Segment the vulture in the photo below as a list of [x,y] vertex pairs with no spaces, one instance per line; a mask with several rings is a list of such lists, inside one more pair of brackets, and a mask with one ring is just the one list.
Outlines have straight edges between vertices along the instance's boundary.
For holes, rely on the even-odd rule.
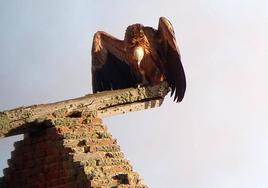
[[157,84],[163,81],[166,81],[171,89],[171,96],[174,96],[174,101],[179,102],[183,100],[186,88],[186,80],[184,70],[181,61],[179,49],[176,42],[175,35],[173,27],[168,19],[160,16],[158,28],[157,30],[151,27],[145,26],[141,24],[135,24],[128,26],[125,32],[124,40],[118,39],[107,33],[102,31],[98,31],[95,33],[93,39],[92,52],[92,83],[93,93],[108,90],[122,89],[124,88]]

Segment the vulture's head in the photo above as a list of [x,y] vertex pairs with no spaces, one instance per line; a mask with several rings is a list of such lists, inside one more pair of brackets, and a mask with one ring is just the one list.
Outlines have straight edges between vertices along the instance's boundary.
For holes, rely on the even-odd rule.
[[144,32],[143,29],[144,26],[141,24],[134,24],[129,26],[128,26],[126,30],[125,35],[124,41],[126,42],[127,46],[132,48],[133,47],[142,46],[145,42],[146,44],[146,37]]

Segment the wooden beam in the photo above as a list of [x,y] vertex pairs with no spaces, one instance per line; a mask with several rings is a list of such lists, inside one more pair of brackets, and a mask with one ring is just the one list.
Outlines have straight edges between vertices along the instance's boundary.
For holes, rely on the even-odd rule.
[[53,103],[34,105],[26,107],[21,107],[14,109],[0,112],[0,137],[3,137],[26,133],[31,130],[42,122],[45,122],[50,119],[56,118],[73,117],[71,116],[94,114],[100,117],[105,117],[144,109],[157,107],[161,105],[164,97],[169,92],[169,88],[166,82],[160,83],[162,84],[152,86],[136,88],[129,88],[120,90],[108,91],[92,94],[77,98]]

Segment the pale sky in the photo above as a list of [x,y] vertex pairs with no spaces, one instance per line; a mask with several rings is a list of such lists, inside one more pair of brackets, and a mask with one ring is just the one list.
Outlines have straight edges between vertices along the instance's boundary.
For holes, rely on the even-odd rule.
[[[121,39],[127,26],[134,23],[140,23],[157,28],[159,16],[167,16],[173,25],[181,53],[187,79],[187,91],[182,103],[176,104],[167,96],[163,105],[159,108],[105,119],[108,129],[118,141],[122,150],[149,187],[158,188],[173,188],[177,187],[190,188],[268,188],[268,99],[267,76],[268,62],[268,0],[218,0],[138,1],[71,1],[63,0],[59,1],[13,0],[8,1],[0,0],[0,92],[0,111],[24,105],[53,102],[82,96],[91,92],[91,61],[90,52],[93,34],[98,30],[103,30]],[[6,167],[6,161],[10,156],[14,138],[0,139],[0,170]]]

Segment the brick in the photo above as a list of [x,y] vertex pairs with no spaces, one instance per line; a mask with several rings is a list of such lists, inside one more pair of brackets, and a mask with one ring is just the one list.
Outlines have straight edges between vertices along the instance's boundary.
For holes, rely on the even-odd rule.
[[23,139],[22,141],[18,141],[14,142],[14,148],[17,149],[25,145],[25,143]]
[[49,147],[44,151],[46,156],[59,156],[60,152],[57,148],[52,146],[53,147]]
[[64,184],[58,186],[52,187],[50,188],[72,188],[76,187],[74,182],[68,182]]
[[111,166],[106,166],[102,167],[102,169],[105,174],[113,174],[124,173],[131,172],[132,171],[132,167],[127,165],[119,165],[121,166],[115,165],[109,165]]
[[30,134],[22,141],[15,143],[15,151],[12,152],[12,156],[8,163],[9,167],[5,176],[5,183],[10,187],[31,187],[38,188],[48,187],[52,188],[95,187],[145,187],[143,183],[139,180],[138,174],[134,172],[132,167],[129,162],[125,158],[118,145],[116,139],[113,139],[111,134],[107,132],[107,127],[103,125],[102,120],[97,118],[91,119],[87,117],[88,122],[82,117],[69,117],[67,118],[59,118],[55,120],[56,126],[47,129],[34,134]]
[[102,119],[98,118],[94,118],[91,120],[91,124],[92,126],[97,125],[102,125],[103,123]]

